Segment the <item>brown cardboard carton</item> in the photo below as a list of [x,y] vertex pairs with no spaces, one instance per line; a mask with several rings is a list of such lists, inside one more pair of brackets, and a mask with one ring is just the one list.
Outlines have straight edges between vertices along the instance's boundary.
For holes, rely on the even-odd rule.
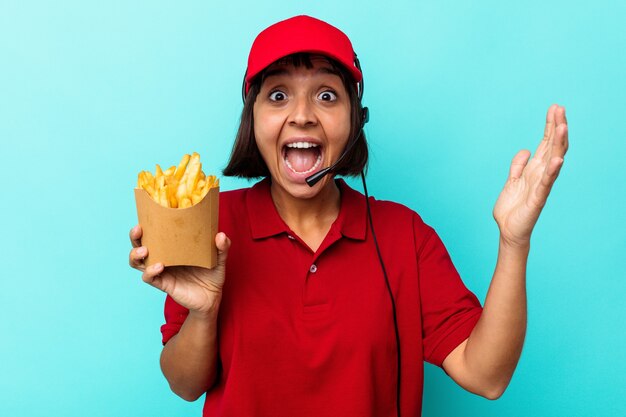
[[184,209],[163,207],[153,200],[144,189],[134,189],[139,223],[143,229],[142,245],[148,248],[148,256],[145,260],[146,267],[161,261],[164,266],[183,265],[189,265],[213,268],[217,262],[217,251],[215,240],[218,225],[219,187],[210,189],[206,196],[197,204]]

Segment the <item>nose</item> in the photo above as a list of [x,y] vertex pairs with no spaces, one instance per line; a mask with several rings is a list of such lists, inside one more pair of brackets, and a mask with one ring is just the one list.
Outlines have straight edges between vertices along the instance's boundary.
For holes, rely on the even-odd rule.
[[292,126],[305,127],[317,125],[317,117],[315,113],[314,105],[309,98],[303,95],[301,95],[292,99],[292,108],[289,117],[289,124]]

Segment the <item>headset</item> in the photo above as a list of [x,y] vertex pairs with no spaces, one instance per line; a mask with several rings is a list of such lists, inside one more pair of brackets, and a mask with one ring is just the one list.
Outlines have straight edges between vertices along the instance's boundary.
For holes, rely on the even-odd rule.
[[[397,352],[397,378],[396,405],[397,417],[401,417],[400,404],[401,372],[401,350],[399,330],[397,318],[396,304],[392,291],[374,228],[365,177],[363,169],[360,173],[362,181],[366,205],[367,216],[377,254],[381,267],[392,308]],[[361,112],[361,123],[360,128],[355,136],[335,163],[327,167],[304,179],[311,188],[325,176],[335,171],[336,167],[340,164],[358,141],[365,124],[369,121],[369,111],[368,107],[362,107]],[[364,76],[357,85],[357,94],[360,103],[362,100],[364,89]],[[359,61],[355,52],[354,57],[354,66],[363,74]],[[245,74],[242,89],[242,97],[245,104],[246,89]]]

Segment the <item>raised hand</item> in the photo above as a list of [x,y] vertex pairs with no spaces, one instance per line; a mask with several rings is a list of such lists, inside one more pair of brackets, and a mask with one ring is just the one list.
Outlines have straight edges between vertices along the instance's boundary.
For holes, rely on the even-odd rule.
[[504,187],[494,207],[493,214],[500,230],[501,238],[505,244],[520,245],[529,245],[531,233],[546,202],[547,198],[564,162],[564,156],[568,148],[568,130],[564,107],[554,104],[548,109],[543,139],[537,148],[533,157],[528,150],[522,150],[515,155],[511,164],[509,176]]
[[142,229],[138,224],[130,232],[130,238],[133,248],[130,252],[129,259],[130,266],[143,272],[142,279],[147,283],[167,293],[178,303],[191,311],[202,313],[207,313],[216,308],[220,301],[225,278],[225,265],[230,242],[224,233],[218,233],[215,239],[218,251],[217,266],[212,269],[190,266],[173,266],[165,268],[161,263],[154,264],[149,267],[144,266],[144,260],[148,253],[148,248],[141,246]]

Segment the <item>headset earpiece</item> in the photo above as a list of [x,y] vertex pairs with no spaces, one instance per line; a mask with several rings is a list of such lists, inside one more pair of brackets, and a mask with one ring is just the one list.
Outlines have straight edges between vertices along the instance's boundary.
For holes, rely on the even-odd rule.
[[245,105],[246,93],[246,85],[247,67],[246,70],[244,74],[242,85],[242,99]]
[[364,89],[364,81],[363,72],[360,65],[360,62],[357,56],[356,51],[354,54],[354,64],[357,69],[361,72],[361,79],[359,83],[357,85],[357,92],[359,100],[360,101],[362,100]]

